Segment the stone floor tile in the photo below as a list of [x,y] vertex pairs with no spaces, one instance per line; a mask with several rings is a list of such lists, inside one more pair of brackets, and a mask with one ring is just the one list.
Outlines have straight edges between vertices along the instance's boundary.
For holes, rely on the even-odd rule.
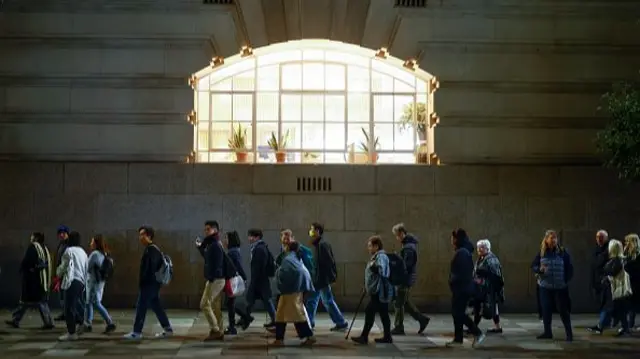
[[69,357],[84,356],[90,351],[87,349],[50,349],[41,354],[43,356],[60,357],[64,357],[66,358]]
[[50,349],[56,346],[57,342],[55,341],[53,342],[31,342],[19,343],[11,345],[8,349],[13,351],[26,350],[41,350],[39,349],[45,350]]

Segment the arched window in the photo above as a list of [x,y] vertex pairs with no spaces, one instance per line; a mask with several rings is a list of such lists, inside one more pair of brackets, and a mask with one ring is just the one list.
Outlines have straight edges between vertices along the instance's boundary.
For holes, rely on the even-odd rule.
[[192,76],[192,85],[195,91],[195,132],[194,149],[196,162],[246,162],[333,163],[404,163],[427,162],[423,159],[433,152],[433,92],[436,82],[433,76],[415,67],[415,62],[405,62],[387,55],[384,49],[378,52],[347,44],[325,40],[303,40],[277,44],[254,50],[246,49],[241,54],[225,59],[215,58],[210,66]]

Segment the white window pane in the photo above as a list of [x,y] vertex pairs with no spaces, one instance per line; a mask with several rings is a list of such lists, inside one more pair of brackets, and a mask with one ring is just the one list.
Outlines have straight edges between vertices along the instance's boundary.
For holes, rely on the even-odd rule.
[[233,122],[252,122],[253,110],[253,96],[249,94],[233,94]]
[[369,92],[370,86],[369,69],[357,66],[353,66],[349,65],[348,68],[348,91],[353,92]]
[[208,75],[198,79],[197,86],[197,90],[201,90],[200,91],[208,89],[210,85],[210,80],[209,82],[210,77]]
[[302,129],[302,147],[305,149],[314,150],[318,149],[319,150],[323,149],[324,145],[324,125],[321,123],[304,123]]
[[300,95],[296,95],[282,94],[281,104],[282,108],[281,113],[283,123],[284,122],[301,122],[301,110],[302,100]]
[[195,109],[198,123],[206,123],[211,121],[210,114],[210,99],[211,97],[209,92],[197,92],[197,108]]
[[394,97],[391,95],[375,95],[374,98],[373,110],[374,112],[374,122],[378,123],[383,122],[394,122],[394,112],[393,114],[394,106]]
[[374,127],[374,136],[378,138],[379,142],[379,146],[381,150],[394,150],[394,124],[376,124]]
[[273,53],[259,56],[257,61],[259,67],[266,65],[278,64],[282,62],[297,61],[301,60],[301,51],[297,50],[292,50],[294,51],[289,51]]
[[424,81],[420,79],[416,79],[417,84],[416,91],[426,93],[427,91],[427,83]]
[[279,95],[276,93],[262,93],[258,92],[256,95],[257,108],[256,109],[257,122],[278,122]]
[[414,154],[410,153],[379,153],[378,163],[389,163],[410,164],[415,163],[415,158]]
[[[288,143],[287,148],[291,150],[297,150],[302,148],[302,125],[299,123],[282,123],[282,132],[283,136],[288,130],[289,132]],[[289,155],[287,159],[290,159]],[[293,161],[287,161],[292,162]]]
[[332,150],[346,150],[345,131],[345,124],[333,124],[327,123],[325,126],[326,139],[325,142],[325,149]]
[[324,51],[322,50],[304,50],[303,53],[303,60],[320,60],[320,61],[324,60]]
[[368,132],[369,128],[369,124],[348,124],[347,129],[347,146],[354,146],[355,151],[359,151],[359,147],[361,142],[365,142],[365,137],[363,131],[363,129]]
[[415,92],[415,88],[414,87],[409,85],[404,82],[397,79],[394,82],[394,92],[402,92],[411,93]]
[[327,51],[325,57],[326,55],[326,61],[336,62],[348,64],[355,65],[363,67],[369,67],[370,59],[366,57],[341,52],[337,52]]
[[197,155],[197,162],[200,162],[205,163],[209,162],[209,152],[198,152]]
[[232,89],[232,78],[226,78],[226,79],[219,81],[215,83],[212,83],[211,88],[211,90],[218,91],[231,91]]
[[211,149],[228,149],[228,140],[231,136],[232,130],[232,122],[213,122],[211,128]]
[[415,75],[409,72],[403,68],[398,68],[394,66],[387,64],[381,60],[375,59],[372,62],[372,68],[375,72],[379,72],[388,75],[392,77],[403,81],[407,83],[413,84],[415,80]]
[[277,137],[278,129],[278,123],[257,123],[256,126],[256,140],[258,155],[258,159],[264,159],[268,158],[272,151],[269,147],[268,142],[271,137],[272,131]]
[[301,162],[304,163],[308,163],[315,164],[324,163],[324,154],[321,152],[306,151],[302,153],[301,158]]
[[341,95],[327,95],[325,98],[325,112],[326,110],[325,119],[328,122],[338,122],[345,123],[345,97]]
[[348,123],[354,123],[359,122],[366,123],[370,122],[370,94],[348,94]]
[[303,66],[303,88],[309,90],[320,90],[324,89],[324,65],[317,63],[304,63]]
[[209,149],[209,134],[210,132],[208,126],[199,126],[198,131],[198,139],[197,137],[198,145],[197,150],[200,151],[208,151]]
[[379,72],[372,72],[372,92],[393,92],[393,79],[391,76],[383,74]]
[[335,65],[329,64],[325,66],[326,76],[326,90],[345,90],[345,66],[341,65]]
[[302,64],[287,64],[282,66],[282,88],[290,90],[298,90],[302,88]]
[[325,163],[339,164],[343,164],[346,163],[347,156],[346,153],[325,153]]
[[233,91],[253,91],[255,83],[255,70],[249,70],[251,71],[246,71],[233,77]]
[[232,122],[232,96],[229,94],[215,94],[215,93],[211,95],[211,109],[212,113],[211,115],[212,121],[217,122]]
[[235,160],[235,154],[230,152],[212,152],[209,157],[209,161],[212,162],[234,162]]
[[275,91],[279,90],[279,73],[280,69],[278,65],[272,65],[258,68],[258,73],[257,86],[258,90],[267,91]]
[[324,122],[324,95],[303,95],[303,122]]
[[394,127],[394,132],[395,136],[394,143],[394,149],[404,151],[404,150],[413,151],[415,148],[415,135],[416,131],[412,128],[401,129],[401,128],[397,123]]
[[247,59],[233,64],[224,66],[215,70],[211,73],[211,77],[210,81],[213,83],[218,82],[219,80],[234,76],[234,75],[250,70],[254,68],[255,63],[254,59]]

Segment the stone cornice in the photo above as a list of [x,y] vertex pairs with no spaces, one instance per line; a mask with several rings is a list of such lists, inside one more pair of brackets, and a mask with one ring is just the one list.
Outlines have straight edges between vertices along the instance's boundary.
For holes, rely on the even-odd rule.
[[190,49],[208,47],[212,47],[212,39],[208,37],[200,37],[168,38],[160,37],[155,38],[145,37],[81,37],[41,36],[39,37],[33,36],[27,37],[0,37],[0,48],[4,51],[9,51],[13,48],[36,47],[41,47],[63,49],[67,48],[72,49],[76,48],[85,49],[160,49],[164,48],[171,49]]
[[425,51],[425,60],[429,56],[428,51],[433,50],[440,52],[491,54],[567,54],[571,55],[586,54],[604,54],[613,56],[628,55],[640,55],[640,45],[614,45],[599,43],[557,43],[495,42],[476,42],[466,41],[462,42],[448,41],[419,41],[417,47]]
[[498,116],[487,116],[477,115],[456,114],[452,115],[443,115],[438,127],[442,128],[451,127],[478,128],[514,128],[537,129],[602,129],[607,119],[596,117],[587,118],[567,117],[542,117],[538,116],[520,117]]
[[84,0],[80,1],[76,0],[5,0],[0,10],[5,13],[62,13],[66,12],[81,13],[113,13],[117,12],[148,13],[183,12],[189,13],[204,12],[228,12],[232,10],[231,5],[221,4],[203,4],[203,0]]
[[185,121],[185,113],[170,113],[166,112],[160,113],[88,113],[84,112],[76,113],[60,113],[38,112],[31,113],[19,112],[10,112],[0,114],[0,124],[25,124],[29,123],[46,124],[87,124],[104,125],[108,124],[125,125],[183,125]]

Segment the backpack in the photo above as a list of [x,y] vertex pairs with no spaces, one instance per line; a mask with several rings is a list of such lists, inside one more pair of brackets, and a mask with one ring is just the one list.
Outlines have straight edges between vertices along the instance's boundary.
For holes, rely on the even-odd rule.
[[110,279],[113,275],[114,265],[114,261],[112,257],[108,254],[105,254],[104,260],[103,261],[98,271],[99,277],[99,278],[103,281]]
[[312,251],[308,248],[301,245],[299,249],[299,251],[301,254],[301,258],[304,265],[311,275],[313,275],[314,268],[313,259],[313,255]]
[[397,286],[407,285],[408,276],[408,272],[405,264],[403,258],[399,255],[395,253],[386,253],[389,261],[389,267],[390,271],[389,280],[392,285]]
[[226,252],[223,252],[223,270],[224,278],[227,280],[231,279],[238,275],[238,271],[232,260]]
[[275,276],[276,268],[276,263],[274,258],[267,245],[265,243],[265,246],[267,254],[266,273],[269,278],[271,278]]
[[171,258],[167,255],[162,252],[156,245],[151,245],[159,251],[162,257],[162,263],[159,269],[156,271],[155,276],[157,282],[163,285],[169,284],[172,279],[173,275],[173,266]]

